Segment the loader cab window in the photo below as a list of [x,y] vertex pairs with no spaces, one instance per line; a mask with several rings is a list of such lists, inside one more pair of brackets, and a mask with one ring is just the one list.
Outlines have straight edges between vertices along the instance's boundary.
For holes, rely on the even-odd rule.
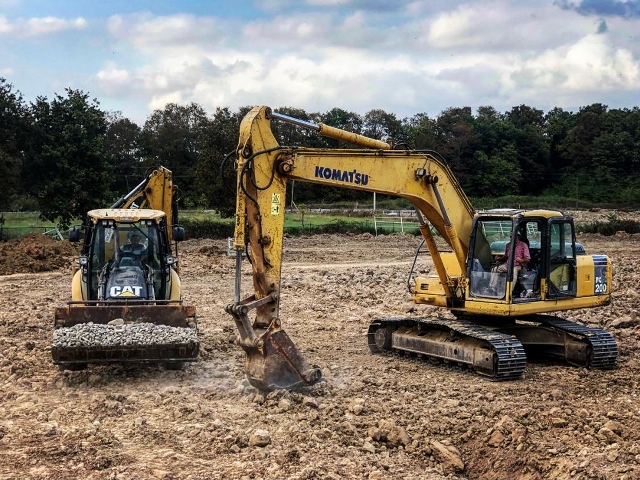
[[115,261],[117,257],[122,258],[128,257],[142,263],[159,266],[159,233],[157,227],[153,222],[147,221],[128,223],[119,223],[112,220],[104,220],[95,226],[90,253],[90,262],[93,270],[98,271],[111,261]]
[[138,222],[118,225],[118,242],[121,255],[124,258],[132,258],[137,261],[155,268],[159,267],[160,239],[157,224],[149,220]]

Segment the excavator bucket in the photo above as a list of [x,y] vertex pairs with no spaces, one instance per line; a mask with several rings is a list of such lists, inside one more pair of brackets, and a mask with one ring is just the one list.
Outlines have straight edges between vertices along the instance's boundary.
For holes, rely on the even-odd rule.
[[320,380],[322,376],[320,368],[316,366],[310,367],[284,330],[267,330],[259,338],[256,347],[241,345],[246,353],[246,375],[251,385],[260,390],[295,389],[312,385]]

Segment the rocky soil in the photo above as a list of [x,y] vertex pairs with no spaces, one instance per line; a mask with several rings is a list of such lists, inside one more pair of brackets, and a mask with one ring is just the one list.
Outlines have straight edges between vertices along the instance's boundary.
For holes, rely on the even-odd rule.
[[[402,356],[371,356],[364,337],[370,321],[379,316],[436,314],[433,307],[412,305],[407,289],[408,270],[419,239],[399,234],[385,236],[318,236],[286,239],[282,286],[281,316],[284,328],[310,363],[320,365],[325,378],[318,384],[299,392],[274,391],[265,395],[249,386],[244,378],[244,352],[234,344],[235,326],[223,307],[233,300],[234,260],[226,255],[226,241],[190,240],[179,245],[185,301],[197,306],[201,348],[199,361],[178,372],[156,367],[93,366],[84,371],[59,371],[50,360],[54,306],[64,306],[69,296],[73,247],[60,241],[56,264],[42,269],[32,255],[25,253],[26,270],[10,255],[17,245],[0,244],[0,393],[0,478],[83,478],[92,479],[177,478],[208,479],[226,478],[501,479],[640,479],[640,271],[637,267],[639,235],[579,236],[588,253],[609,254],[614,264],[613,304],[609,306],[563,314],[568,318],[609,330],[617,339],[620,351],[618,367],[611,371],[592,371],[552,362],[528,364],[524,380],[494,383],[465,369]],[[248,294],[252,285],[246,261],[242,278],[243,294]],[[34,249],[40,263],[52,261],[46,251]],[[429,257],[420,258],[422,270],[430,269]]]

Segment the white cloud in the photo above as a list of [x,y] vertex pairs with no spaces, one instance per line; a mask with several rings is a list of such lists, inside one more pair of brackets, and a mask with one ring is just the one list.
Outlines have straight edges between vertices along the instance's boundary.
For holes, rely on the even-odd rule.
[[550,4],[539,5],[529,2],[522,5],[511,5],[505,0],[486,3],[470,3],[460,6],[452,11],[441,13],[431,23],[427,36],[430,47],[446,50],[459,50],[463,48],[484,51],[519,51],[525,53],[563,44],[583,35],[597,31],[598,23],[592,19],[575,14],[575,12],[559,9]]
[[169,103],[181,104],[184,103],[183,99],[180,92],[172,92],[167,94],[161,95],[153,95],[151,99],[148,103],[148,107],[150,110],[163,109]]
[[545,52],[539,56],[524,63],[519,71],[515,72],[518,78],[527,80],[521,82],[522,86],[543,88],[558,87],[572,91],[581,91],[627,89],[640,89],[640,63],[628,50],[617,48],[610,44],[606,35],[588,35],[568,47],[563,47]]
[[27,19],[19,18],[12,22],[8,20],[5,16],[0,16],[0,35],[4,35],[18,37],[31,37],[48,35],[70,30],[80,30],[86,28],[87,22],[83,17],[79,17],[73,20],[68,20],[54,17],[31,18]]
[[631,91],[640,88],[637,42],[621,39],[634,30],[634,23],[612,20],[606,33],[597,35],[598,21],[548,5],[500,1],[459,5],[448,11],[433,2],[413,2],[397,15],[393,26],[386,25],[376,13],[366,10],[350,11],[341,16],[336,9],[327,8],[303,14],[298,11],[242,24],[235,20],[185,15],[157,17],[150,14],[114,15],[108,20],[108,29],[121,52],[128,52],[118,63],[105,63],[92,80],[108,96],[141,100],[150,108],[164,108],[163,102],[197,102],[209,112],[220,106],[234,108],[248,105],[295,106],[318,112],[338,106],[361,113],[380,107],[402,117],[425,111],[434,115],[446,107],[492,105],[501,111],[526,102],[539,108],[559,106],[570,99],[573,105],[590,104],[595,92]]
[[212,46],[218,44],[221,39],[232,33],[230,24],[211,17],[203,17],[199,18],[193,15],[182,14],[157,17],[150,14],[140,14],[127,16],[117,15],[108,18],[107,27],[110,34],[123,41],[129,42],[142,52],[157,53],[159,49],[169,48],[174,49],[182,49],[188,46],[197,47],[208,45]]
[[113,63],[109,63],[106,68],[100,71],[95,75],[95,79],[101,86],[104,92],[108,94],[114,94],[121,95],[125,93],[124,91],[132,87],[132,80],[130,72],[125,69],[118,69]]

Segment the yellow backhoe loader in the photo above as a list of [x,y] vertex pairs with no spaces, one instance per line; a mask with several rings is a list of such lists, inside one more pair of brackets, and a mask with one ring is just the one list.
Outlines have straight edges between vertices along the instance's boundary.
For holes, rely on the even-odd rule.
[[[84,228],[84,242],[72,280],[71,301],[64,307],[56,308],[51,352],[54,363],[63,369],[81,369],[92,363],[163,363],[169,368],[180,368],[184,363],[197,360],[199,347],[195,307],[183,305],[177,257],[177,242],[184,239],[184,229],[177,225],[177,187],[173,185],[171,172],[162,166],[149,172],[144,181],[110,208],[92,210],[88,212]],[[70,241],[80,241],[80,230],[71,229]],[[172,240],[176,247],[172,251]]]
[[[263,106],[253,108],[242,121],[237,152],[237,201],[234,246],[237,251],[235,298],[225,309],[233,316],[239,332],[238,343],[246,352],[246,374],[251,384],[260,389],[293,388],[314,384],[323,376],[319,367],[309,365],[283,330],[279,313],[285,196],[287,180],[304,181],[403,197],[412,203],[421,222],[420,229],[434,265],[435,275],[413,277],[412,298],[416,303],[438,306],[453,312],[454,319],[435,317],[378,318],[369,324],[368,343],[371,352],[398,351],[411,352],[463,364],[498,381],[522,378],[529,352],[558,357],[571,364],[602,369],[614,368],[617,356],[617,343],[608,332],[566,320],[551,313],[609,305],[612,275],[611,262],[605,255],[588,255],[576,245],[573,219],[558,210],[497,209],[476,213],[444,159],[434,151],[395,150],[391,144],[324,125],[293,119]],[[280,146],[271,131],[270,121],[278,120],[315,130],[318,134],[363,147],[351,149],[326,149]],[[515,278],[512,257],[502,273],[491,267],[497,254],[503,253],[507,242],[513,252],[517,234],[529,243],[531,261]],[[253,295],[241,299],[240,265],[246,249],[253,269]],[[442,237],[448,248],[439,248],[434,234]]]

